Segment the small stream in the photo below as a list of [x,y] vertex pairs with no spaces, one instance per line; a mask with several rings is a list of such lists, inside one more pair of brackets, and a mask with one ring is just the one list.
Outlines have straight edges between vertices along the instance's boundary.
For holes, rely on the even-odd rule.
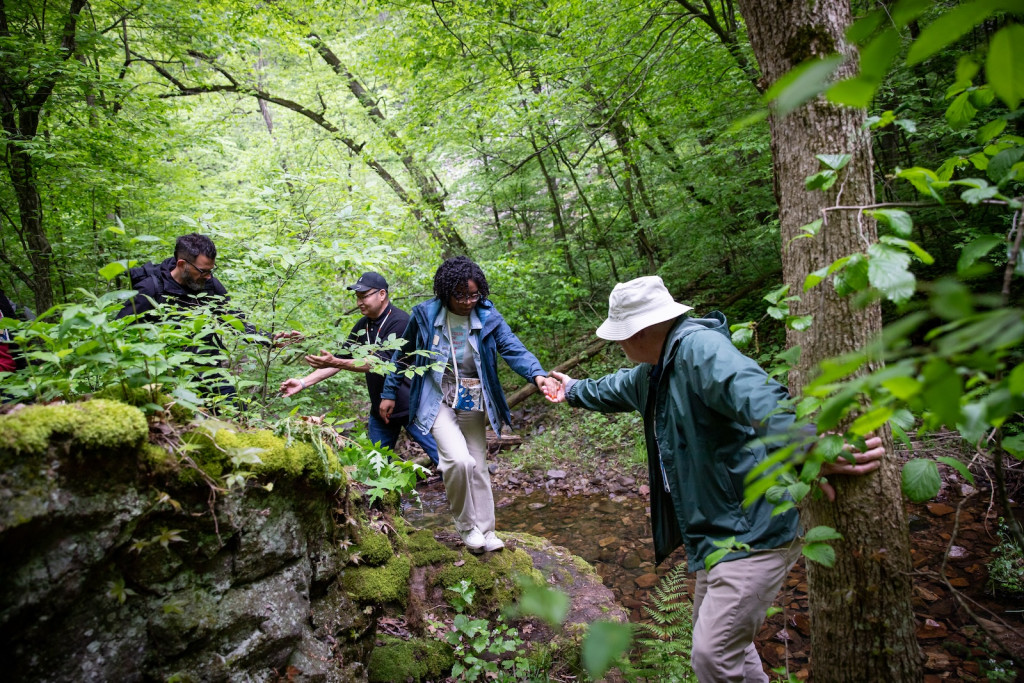
[[[655,571],[654,552],[647,500],[638,496],[581,495],[575,496],[552,496],[543,490],[513,498],[502,497],[496,490],[497,503],[497,531],[524,532],[546,538],[555,544],[563,546],[592,564],[620,603],[630,611],[632,621],[645,620],[642,605],[649,604],[647,594],[661,576],[683,559],[682,550],[678,551]],[[422,528],[452,530],[453,526],[442,482],[435,480],[419,488],[422,509],[406,504],[404,515],[411,523]]]

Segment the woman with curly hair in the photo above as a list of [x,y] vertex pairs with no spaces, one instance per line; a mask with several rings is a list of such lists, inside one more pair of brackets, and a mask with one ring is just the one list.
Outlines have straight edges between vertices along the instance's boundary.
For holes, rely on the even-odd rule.
[[[464,255],[448,259],[436,270],[433,287],[435,298],[414,307],[405,334],[406,345],[395,353],[393,360],[399,368],[414,358],[416,367],[443,365],[443,371],[431,368],[413,377],[410,395],[409,420],[431,433],[438,445],[439,467],[457,530],[470,552],[497,551],[505,546],[495,533],[495,512],[487,464],[486,423],[499,435],[503,424],[511,424],[510,411],[498,379],[497,359],[499,355],[519,374],[536,385],[550,399],[556,395],[560,384],[546,374],[536,357],[526,349],[488,298],[489,287],[482,269]],[[401,375],[393,372],[386,380],[379,411],[384,421],[389,421]],[[430,353],[409,355],[413,349]]]

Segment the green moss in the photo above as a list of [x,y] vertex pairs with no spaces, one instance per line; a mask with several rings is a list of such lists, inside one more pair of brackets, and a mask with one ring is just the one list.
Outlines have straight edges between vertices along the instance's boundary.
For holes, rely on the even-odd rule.
[[136,451],[145,440],[148,433],[148,425],[144,416],[138,409],[115,401],[99,399],[79,403],[45,406],[31,406],[10,414],[0,417],[0,464],[5,464],[8,460],[45,455],[53,439],[66,439],[70,450],[96,452],[101,450],[107,454],[118,451]]
[[373,567],[379,567],[395,556],[395,552],[386,534],[365,527],[359,543],[354,547],[354,551],[358,552],[364,564]]
[[195,414],[192,410],[181,405],[170,396],[157,390],[155,394],[146,387],[123,388],[121,384],[113,384],[102,389],[94,394],[95,398],[119,401],[137,407],[141,408],[147,405],[157,405],[169,411],[173,421],[178,424],[186,424],[194,418]]
[[463,555],[464,563],[460,566],[448,565],[435,574],[433,584],[446,590],[446,598],[453,598],[454,594],[446,589],[457,584],[463,580],[467,580],[476,588],[477,602],[486,609],[495,609],[508,604],[518,597],[520,590],[514,580],[515,575],[520,573],[536,576],[531,557],[523,550],[506,548],[503,552],[489,553],[479,558],[464,551]]
[[437,541],[430,530],[420,530],[406,536],[407,550],[411,557],[413,565],[417,567],[454,562],[460,557],[460,553],[445,546]]
[[342,585],[352,598],[360,602],[384,603],[395,602],[404,606],[408,600],[408,585],[412,565],[407,557],[394,556],[385,565],[378,567],[347,567],[342,574]]
[[421,681],[442,679],[455,663],[452,649],[446,642],[429,639],[413,639],[405,641],[389,636],[382,636],[383,645],[379,645],[372,651],[368,664],[368,680],[372,683],[390,683],[394,681]]
[[[344,472],[333,450],[325,452],[326,462],[319,452],[310,443],[295,441],[290,442],[268,430],[246,431],[234,431],[230,429],[219,429],[214,436],[215,445],[211,441],[209,435],[203,432],[194,432],[186,435],[185,440],[197,447],[192,459],[206,474],[215,479],[232,469],[231,456],[250,448],[261,449],[256,454],[261,462],[245,467],[259,475],[278,476],[282,475],[294,478],[302,478],[337,485],[339,478],[345,482]],[[198,473],[183,471],[181,476],[199,480]]]

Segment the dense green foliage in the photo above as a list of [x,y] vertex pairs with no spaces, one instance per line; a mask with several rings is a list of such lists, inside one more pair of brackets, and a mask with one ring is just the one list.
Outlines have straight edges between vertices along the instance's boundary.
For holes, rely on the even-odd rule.
[[[106,0],[18,0],[0,5],[0,114],[6,176],[0,187],[0,284],[8,297],[37,308],[36,322],[8,324],[30,365],[2,382],[6,397],[44,401],[107,392],[149,392],[148,412],[163,410],[164,396],[189,409],[212,409],[291,430],[288,414],[327,414],[328,424],[356,423],[366,408],[361,376],[345,372],[288,400],[276,394],[281,379],[306,374],[302,354],[339,348],[357,314],[347,285],[368,268],[387,274],[396,304],[406,309],[429,296],[431,275],[443,256],[466,251],[485,268],[497,306],[547,368],[574,355],[591,340],[613,283],[644,274],[660,274],[674,294],[702,311],[723,308],[739,343],[782,378],[801,350],[784,348],[784,332],[817,323],[789,312],[790,301],[830,288],[863,302],[882,300],[889,328],[877,345],[826,364],[796,409],[820,431],[847,428],[857,438],[891,422],[897,434],[950,428],[1000,469],[1004,457],[1024,458],[1022,430],[1021,177],[1024,172],[1024,32],[1019,1],[900,1],[882,12],[873,3],[852,2],[859,19],[848,35],[860,50],[856,75],[834,83],[839,55],[807,62],[776,84],[762,82],[732,2],[696,4],[681,0],[627,2],[499,0],[237,3],[224,0],[146,0],[128,8]],[[790,111],[817,95],[870,113],[878,205],[830,207],[800,238],[816,240],[829,211],[850,211],[879,223],[881,239],[809,275],[800,293],[780,288],[781,252],[766,113]],[[167,257],[179,233],[209,233],[218,244],[218,276],[259,334],[246,334],[238,317],[207,309],[144,320],[112,320],[129,287],[123,273],[134,264]],[[786,506],[811,496],[821,463],[841,457],[841,438],[820,438],[798,473],[791,448],[778,451],[773,477],[752,483],[749,496],[767,492]],[[349,462],[375,495],[413,485],[415,470],[392,471],[379,455]],[[821,165],[805,182],[808,192],[842,187],[848,150],[807,150]],[[903,491],[923,500],[937,491],[938,467],[931,459],[909,464]],[[586,419],[587,438],[628,442],[629,420]],[[835,531],[809,529],[807,556],[828,563]],[[232,385],[240,398],[219,404],[203,394],[212,380]],[[300,329],[306,340],[280,350],[266,343],[270,334]],[[535,464],[547,464],[553,445],[539,439]],[[1009,535],[1024,544],[1020,528],[1008,520]],[[610,628],[597,650],[620,636]],[[617,352],[598,362],[619,364]]]

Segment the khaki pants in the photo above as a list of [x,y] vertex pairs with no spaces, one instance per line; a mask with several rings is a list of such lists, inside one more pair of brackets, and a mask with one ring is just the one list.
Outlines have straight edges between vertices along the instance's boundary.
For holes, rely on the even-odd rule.
[[442,402],[430,433],[437,443],[440,470],[457,531],[466,532],[475,527],[484,534],[495,529],[494,503],[486,457],[487,453],[486,434],[486,414],[482,411],[456,411]]
[[694,600],[694,625],[691,663],[700,683],[739,682],[769,682],[753,641],[789,570],[799,557],[800,547],[795,542],[792,546],[757,552],[745,558],[719,563],[709,571],[698,570]]

